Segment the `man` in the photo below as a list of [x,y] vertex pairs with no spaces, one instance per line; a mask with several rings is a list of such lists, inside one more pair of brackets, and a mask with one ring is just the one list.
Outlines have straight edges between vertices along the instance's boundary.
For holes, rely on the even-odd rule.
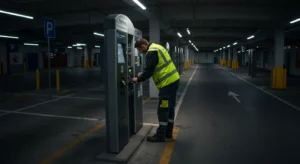
[[147,141],[152,142],[165,142],[165,139],[172,139],[172,136],[174,124],[174,118],[176,99],[176,94],[179,84],[180,76],[173,62],[172,61],[170,56],[166,49],[160,45],[153,43],[150,45],[146,39],[141,38],[135,42],[135,48],[141,53],[146,55],[146,66],[144,69],[143,73],[139,73],[138,76],[132,79],[133,82],[142,82],[148,79],[152,76],[154,82],[159,91],[159,101],[157,115],[158,113],[159,126],[157,130],[155,135],[147,137]]

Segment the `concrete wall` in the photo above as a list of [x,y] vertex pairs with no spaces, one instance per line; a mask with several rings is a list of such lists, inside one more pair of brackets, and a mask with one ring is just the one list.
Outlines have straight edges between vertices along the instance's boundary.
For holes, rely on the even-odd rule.
[[212,52],[196,52],[195,55],[195,62],[198,63],[214,63],[214,58],[216,54]]

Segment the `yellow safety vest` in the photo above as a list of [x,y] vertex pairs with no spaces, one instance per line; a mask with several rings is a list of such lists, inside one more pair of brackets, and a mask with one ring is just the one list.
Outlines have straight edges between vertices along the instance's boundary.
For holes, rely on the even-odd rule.
[[155,83],[157,88],[160,89],[171,84],[180,79],[180,76],[169,54],[165,48],[157,44],[152,43],[149,48],[147,53],[151,51],[151,52],[156,51],[158,55],[158,63],[155,69],[154,73],[152,77],[154,82]]

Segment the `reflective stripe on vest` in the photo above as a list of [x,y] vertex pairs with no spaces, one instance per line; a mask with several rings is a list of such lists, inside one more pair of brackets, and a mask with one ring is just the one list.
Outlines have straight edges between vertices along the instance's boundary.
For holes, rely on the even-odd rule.
[[156,79],[158,80],[154,83],[157,85],[161,83],[163,81],[170,77],[176,73],[177,73],[177,70],[176,69],[166,75],[159,79]]

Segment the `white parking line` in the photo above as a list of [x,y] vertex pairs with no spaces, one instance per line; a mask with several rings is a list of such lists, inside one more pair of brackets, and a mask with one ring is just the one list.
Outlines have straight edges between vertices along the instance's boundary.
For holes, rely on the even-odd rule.
[[8,113],[0,114],[0,116],[2,116],[7,115],[12,113],[13,112],[18,112],[31,108],[46,104],[52,102],[57,101],[61,99],[63,99],[67,97],[73,96],[75,94],[71,94],[66,96],[65,96],[51,100],[40,103],[39,103],[29,106],[23,108],[15,109],[17,110],[6,112]]
[[12,111],[0,110],[0,112],[3,112],[13,114],[19,114],[24,115],[39,116],[46,117],[57,118],[72,119],[76,120],[80,120],[95,121],[104,121],[102,120],[101,120],[94,118],[79,117],[69,116],[51,115],[53,114],[42,114],[38,113],[24,112]]
[[145,125],[157,127],[159,126],[159,124],[147,123],[143,123],[143,125]]
[[174,120],[176,120],[177,116],[181,106],[186,93],[189,86],[192,80],[197,69],[199,65],[197,65],[193,73],[185,87],[181,95],[181,96],[178,101],[175,109],[175,115]]
[[300,111],[300,108],[284,100],[269,92],[265,90],[260,87],[255,85],[248,81],[233,73],[228,70],[223,68],[219,66],[219,67],[228,72],[234,76],[250,85],[263,92],[269,95],[285,104],[299,111]]
[[[67,97],[55,95],[52,95],[52,97],[59,98],[63,97],[69,99],[76,99],[91,100],[105,100],[104,96],[103,98],[99,98],[87,97]],[[45,96],[46,97],[50,95],[42,94],[33,94],[29,93],[31,94],[26,94],[24,95],[35,96]]]

